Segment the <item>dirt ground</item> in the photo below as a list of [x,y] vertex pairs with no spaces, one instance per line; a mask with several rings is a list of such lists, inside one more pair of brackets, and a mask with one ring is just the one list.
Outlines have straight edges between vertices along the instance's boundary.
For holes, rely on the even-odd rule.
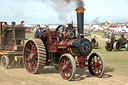
[[103,78],[99,78],[91,76],[87,69],[77,69],[77,71],[76,76],[74,81],[68,81],[63,79],[58,72],[59,71],[57,71],[52,67],[45,67],[45,68],[42,74],[38,74],[34,75],[29,73],[24,69],[15,69],[17,68],[13,69],[4,70],[6,69],[0,69],[0,85],[127,85],[128,83],[127,78],[128,80],[128,77],[124,76],[121,76],[121,74],[117,75],[113,74],[113,71],[111,70],[107,70],[104,75]]
[[[7,69],[7,70],[2,68],[1,66],[0,69],[0,85],[128,85],[128,76],[123,75],[119,73],[115,73],[114,74],[115,70],[114,68],[111,68],[111,64],[106,64],[106,71],[104,75],[103,74],[103,78],[100,78],[94,77],[89,73],[87,68],[83,69],[77,68],[77,69],[76,73],[77,72],[75,76],[75,80],[73,81],[68,81],[63,79],[59,73],[59,72],[54,69],[54,67],[48,66],[46,66],[41,74],[37,74],[35,75],[28,73],[25,69],[21,68],[19,68]],[[99,38],[98,39],[104,40],[101,36],[95,35]],[[126,72],[127,74],[127,71]]]

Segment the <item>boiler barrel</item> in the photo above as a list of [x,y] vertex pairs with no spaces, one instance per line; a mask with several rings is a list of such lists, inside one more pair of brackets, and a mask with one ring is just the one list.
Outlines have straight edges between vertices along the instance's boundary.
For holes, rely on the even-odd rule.
[[[80,38],[82,39],[74,39],[67,41],[62,42],[58,42],[57,41],[56,46],[63,46],[67,47],[68,51],[68,53],[73,54],[71,55],[82,56],[87,56],[91,53],[92,49],[92,47],[91,43],[88,39],[84,38]],[[63,50],[66,51],[67,53],[67,50]]]

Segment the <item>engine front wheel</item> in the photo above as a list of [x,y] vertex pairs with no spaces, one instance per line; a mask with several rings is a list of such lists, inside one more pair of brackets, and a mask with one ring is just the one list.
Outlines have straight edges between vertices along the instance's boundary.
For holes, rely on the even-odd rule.
[[24,58],[23,62],[24,60],[24,65],[26,69],[29,73],[35,73],[33,74],[40,73],[41,73],[46,63],[46,51],[45,46],[41,40],[39,39],[31,39],[29,40],[28,40],[25,46],[24,51],[24,53],[23,60]]
[[74,59],[72,55],[68,54],[63,54],[60,59],[59,66],[59,71],[62,77],[67,80],[72,80],[75,75],[76,69],[76,64]]
[[102,77],[103,73],[104,75],[105,69],[105,61],[103,57],[100,53],[92,53],[89,58],[88,63],[89,66],[90,64],[90,67],[88,67],[90,73],[95,76],[98,77]]

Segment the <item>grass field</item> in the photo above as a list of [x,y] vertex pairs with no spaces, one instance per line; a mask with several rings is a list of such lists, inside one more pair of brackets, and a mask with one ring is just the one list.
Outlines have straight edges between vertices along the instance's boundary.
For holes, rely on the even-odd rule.
[[26,40],[27,39],[34,38],[34,32],[36,31],[33,30],[29,33],[25,33]]
[[[91,32],[92,34],[96,34],[101,36],[105,34],[102,32]],[[120,35],[115,35],[116,39],[119,39],[120,37]]]

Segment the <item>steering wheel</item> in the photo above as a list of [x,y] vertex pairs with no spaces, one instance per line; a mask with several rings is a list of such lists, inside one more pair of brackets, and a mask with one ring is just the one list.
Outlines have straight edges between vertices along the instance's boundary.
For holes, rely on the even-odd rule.
[[59,32],[59,37],[61,37],[61,39],[64,35],[64,34],[66,27],[63,25],[59,25],[56,29],[57,32]]
[[64,32],[66,27],[63,25],[59,25],[56,29],[57,32],[63,33]]

